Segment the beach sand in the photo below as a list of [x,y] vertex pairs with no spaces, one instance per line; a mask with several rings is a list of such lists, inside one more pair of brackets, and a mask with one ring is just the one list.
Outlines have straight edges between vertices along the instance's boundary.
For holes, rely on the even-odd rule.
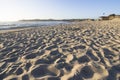
[[0,34],[0,80],[120,80],[120,21],[84,21],[76,23],[53,26],[48,27],[34,28],[27,29],[14,31],[2,31]]

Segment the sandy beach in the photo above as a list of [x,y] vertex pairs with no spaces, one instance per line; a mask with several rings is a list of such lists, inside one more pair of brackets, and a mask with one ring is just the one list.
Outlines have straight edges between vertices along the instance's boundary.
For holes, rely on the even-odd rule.
[[78,22],[71,24],[66,24],[54,26],[44,27],[26,29],[10,31],[0,31],[0,80],[120,80],[120,21],[114,20],[112,21],[86,21]]

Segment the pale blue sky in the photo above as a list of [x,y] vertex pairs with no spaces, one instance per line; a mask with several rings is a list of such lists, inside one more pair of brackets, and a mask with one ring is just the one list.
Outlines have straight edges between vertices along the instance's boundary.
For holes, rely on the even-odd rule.
[[120,14],[120,0],[0,0],[0,21],[14,21],[22,19],[54,19],[63,19],[80,18],[98,18],[98,17],[103,15],[104,12],[106,16],[112,13]]

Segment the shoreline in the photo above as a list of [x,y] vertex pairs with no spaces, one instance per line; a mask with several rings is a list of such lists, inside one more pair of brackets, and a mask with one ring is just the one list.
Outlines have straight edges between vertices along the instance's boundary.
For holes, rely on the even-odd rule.
[[[24,30],[34,28],[32,29],[42,27],[48,27],[62,25],[67,25],[63,23],[59,23],[61,24],[52,25],[48,25],[38,26],[32,27],[34,26],[26,27],[27,26],[23,27],[17,27],[7,28],[3,29],[5,28],[1,29],[0,28],[0,33],[10,32],[15,31]],[[76,21],[68,23],[68,25],[75,24],[77,24],[87,22],[119,22],[120,20],[118,19],[114,19],[116,20],[109,20],[95,21]]]
[[18,22],[8,22],[0,23],[0,30],[14,29],[18,28],[16,29],[21,28],[26,28],[37,27],[50,26],[54,26],[60,24],[68,24],[71,22],[63,21],[20,21]]
[[32,28],[27,28],[23,27],[25,28],[13,28],[15,29],[11,28],[13,29],[8,29],[0,30],[0,33],[6,33],[11,32],[15,32],[25,30],[30,29]]

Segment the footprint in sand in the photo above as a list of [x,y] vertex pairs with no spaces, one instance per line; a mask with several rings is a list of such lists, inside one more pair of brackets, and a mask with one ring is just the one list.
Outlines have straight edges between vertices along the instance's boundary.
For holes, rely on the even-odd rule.
[[80,63],[86,63],[90,61],[89,57],[85,55],[83,56],[78,59],[79,64]]
[[31,74],[34,78],[38,78],[46,76],[58,76],[52,72],[51,73],[48,69],[48,66],[46,65],[41,65],[39,66],[34,68],[31,72]]
[[35,53],[32,53],[27,55],[26,54],[25,59],[32,59],[36,57],[36,54]]
[[18,68],[16,72],[15,71],[16,75],[20,75],[25,71],[21,68]]
[[72,77],[67,80],[81,80],[88,79],[92,78],[95,72],[92,70],[91,66],[85,66],[80,70],[76,71],[76,72],[73,77]]
[[28,75],[26,74],[22,76],[22,80],[30,80]]

